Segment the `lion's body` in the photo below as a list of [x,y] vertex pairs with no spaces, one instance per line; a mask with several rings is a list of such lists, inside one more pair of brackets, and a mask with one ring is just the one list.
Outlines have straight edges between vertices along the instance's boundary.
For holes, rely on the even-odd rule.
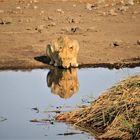
[[77,40],[73,40],[67,37],[60,37],[57,39],[52,40],[52,41],[49,45],[48,44],[46,49],[48,57],[51,59],[50,64],[54,64],[56,66],[61,66],[65,68],[74,67],[78,67],[77,59],[77,55],[79,50],[79,45]]

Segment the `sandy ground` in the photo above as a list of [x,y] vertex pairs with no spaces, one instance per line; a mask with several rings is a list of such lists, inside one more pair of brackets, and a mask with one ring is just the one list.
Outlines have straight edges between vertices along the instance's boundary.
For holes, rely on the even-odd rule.
[[0,65],[0,69],[14,69],[47,68],[50,66],[44,63],[48,63],[47,59],[45,56],[45,50],[46,46],[51,40],[60,36],[61,35],[66,35],[70,37],[79,41],[80,46],[80,50],[78,56],[78,60],[80,67],[97,66],[113,67],[132,66],[140,66],[140,2],[138,1],[134,4],[119,3],[111,2],[93,1],[91,0],[89,3],[81,1],[62,1],[40,0],[0,0]]

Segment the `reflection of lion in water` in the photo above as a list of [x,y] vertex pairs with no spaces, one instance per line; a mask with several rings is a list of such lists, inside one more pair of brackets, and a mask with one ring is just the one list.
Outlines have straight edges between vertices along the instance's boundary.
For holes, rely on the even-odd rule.
[[61,66],[65,68],[74,67],[78,67],[77,59],[77,55],[79,50],[79,45],[77,40],[73,40],[67,37],[68,36],[64,37],[61,37],[61,36],[57,39],[52,40],[50,44],[47,45],[46,52],[49,58],[51,59],[50,64],[54,64],[54,66]]
[[78,91],[79,87],[79,85],[77,75],[77,70],[76,68],[70,69],[57,69],[59,68],[55,69],[50,70],[50,71],[47,76],[47,81],[48,87],[52,88],[51,89],[51,92],[58,95],[62,98],[66,99],[71,97],[72,95]]

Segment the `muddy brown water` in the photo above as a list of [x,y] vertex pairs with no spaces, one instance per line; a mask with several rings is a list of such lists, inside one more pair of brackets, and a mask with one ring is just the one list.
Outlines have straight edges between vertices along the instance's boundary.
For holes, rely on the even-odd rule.
[[[56,69],[52,70],[33,70],[29,72],[27,71],[1,71],[0,74],[0,139],[46,139],[50,140],[51,139],[55,140],[60,139],[71,140],[75,140],[82,139],[80,140],[94,139],[94,137],[75,129],[71,126],[67,124],[54,121],[54,116],[60,111],[67,111],[77,107],[84,104],[87,104],[91,101],[98,98],[101,93],[117,83],[126,77],[140,73],[140,66],[132,69],[128,68],[120,69],[118,70],[114,69],[110,70],[105,68],[90,68],[84,69],[60,70]],[[64,135],[72,132],[79,133],[74,135]],[[37,120],[41,120],[40,122],[36,122]],[[47,119],[47,121],[45,120],[42,121],[42,119]]]

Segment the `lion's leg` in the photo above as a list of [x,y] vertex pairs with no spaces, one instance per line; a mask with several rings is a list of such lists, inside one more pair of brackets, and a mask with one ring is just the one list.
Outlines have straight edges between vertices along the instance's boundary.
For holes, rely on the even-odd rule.
[[55,61],[54,66],[56,66],[57,68],[58,65]]
[[50,64],[50,65],[54,64],[54,62],[53,58],[49,58],[51,59]]
[[60,66],[59,61],[57,60],[55,60],[54,65],[55,66],[57,67]]
[[78,67],[77,59],[73,59],[72,63],[71,64],[72,67]]
[[50,62],[49,63],[50,65],[54,64],[54,60],[52,55],[54,54],[52,54],[51,45],[49,43],[46,48],[46,53],[49,58],[50,58]]
[[60,60],[58,58],[57,60],[56,58],[55,63],[54,65],[58,67],[61,66],[62,66],[62,64]]

